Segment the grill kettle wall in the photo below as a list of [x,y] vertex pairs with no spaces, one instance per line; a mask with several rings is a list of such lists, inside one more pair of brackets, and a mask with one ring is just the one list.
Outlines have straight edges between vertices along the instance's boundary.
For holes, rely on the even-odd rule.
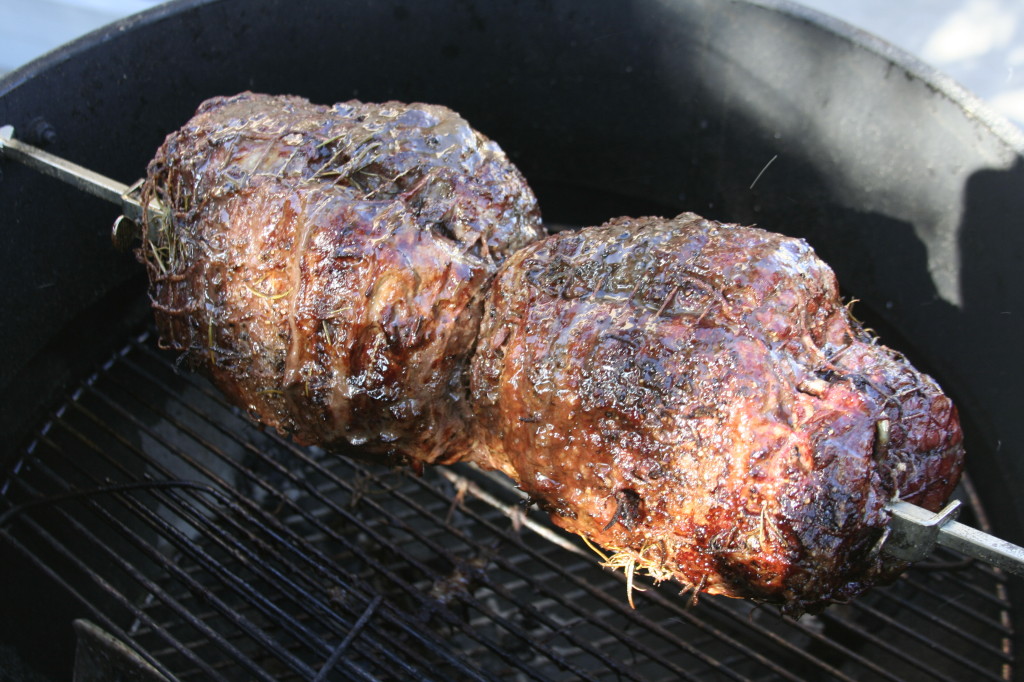
[[[136,179],[165,134],[183,123],[203,98],[245,90],[299,94],[324,104],[347,99],[426,101],[448,105],[502,145],[535,187],[549,223],[591,224],[619,214],[673,214],[689,209],[715,219],[751,223],[810,240],[888,344],[903,349],[955,397],[966,419],[970,473],[994,518],[994,531],[1014,542],[1024,543],[1024,499],[1009,492],[1024,480],[1024,420],[1019,419],[1024,366],[1015,359],[1024,330],[1020,298],[1024,241],[1024,136],[939,73],[851,28],[786,2],[690,1],[572,2],[309,2],[298,5],[270,0],[177,1],[95,32],[0,80],[0,123],[11,123],[25,140],[125,182]],[[0,464],[11,463],[59,395],[146,314],[139,265],[110,247],[108,233],[115,209],[22,167],[3,162],[0,196],[6,302],[0,341],[0,425],[8,434]]]

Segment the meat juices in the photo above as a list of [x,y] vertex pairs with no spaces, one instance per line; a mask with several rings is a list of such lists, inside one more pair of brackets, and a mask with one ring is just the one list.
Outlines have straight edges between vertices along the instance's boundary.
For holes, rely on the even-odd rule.
[[877,551],[889,517],[883,506],[897,496],[935,511],[947,499],[958,481],[964,455],[956,409],[931,379],[915,370],[902,355],[875,342],[841,303],[834,274],[804,242],[754,228],[722,224],[685,213],[674,219],[617,219],[599,227],[561,233],[519,250],[502,268],[489,290],[471,378],[477,433],[492,465],[509,475],[565,529],[589,538],[609,551],[611,565],[646,570],[657,579],[674,578],[694,590],[779,603],[794,615],[858,595],[875,583],[891,579],[907,566]]
[[441,105],[349,102],[328,107],[313,105],[301,98],[245,94],[206,101],[182,129],[169,135],[150,165],[144,188],[144,206],[154,197],[171,210],[171,220],[139,252],[150,273],[152,301],[162,344],[185,353],[190,364],[204,372],[236,404],[302,443],[332,448],[354,443],[386,460],[453,461],[464,456],[469,441],[466,364],[475,340],[484,286],[507,255],[543,234],[535,198],[522,177],[498,147]]

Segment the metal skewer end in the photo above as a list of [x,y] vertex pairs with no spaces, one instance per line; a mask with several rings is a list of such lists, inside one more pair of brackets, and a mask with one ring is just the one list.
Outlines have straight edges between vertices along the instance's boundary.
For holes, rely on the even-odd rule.
[[954,501],[938,512],[932,512],[908,502],[898,501],[889,506],[891,516],[889,536],[882,550],[894,557],[909,561],[918,561],[926,557],[939,545],[954,549],[964,554],[1015,574],[1024,576],[1024,548],[955,521],[961,505],[960,501]]
[[[125,250],[141,232],[140,225],[144,216],[140,198],[141,180],[129,186],[28,144],[14,138],[14,128],[10,125],[0,126],[0,157],[10,158],[44,174],[58,179],[86,192],[120,206],[123,215],[115,221],[112,233],[113,244],[120,250]],[[162,207],[155,202],[150,202],[149,211],[157,215],[164,215]],[[150,221],[152,227],[157,221]]]

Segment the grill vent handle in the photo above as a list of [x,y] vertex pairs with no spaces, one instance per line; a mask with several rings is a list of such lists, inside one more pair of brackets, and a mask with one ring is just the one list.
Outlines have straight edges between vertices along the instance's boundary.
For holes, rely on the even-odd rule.
[[[129,186],[21,141],[14,138],[14,128],[10,125],[5,125],[0,128],[0,157],[12,159],[46,175],[56,178],[77,188],[119,206],[124,216],[115,222],[112,237],[115,245],[121,250],[140,233],[137,226],[142,221],[143,211],[140,199],[141,180]],[[149,210],[159,216],[165,215],[162,208],[157,202],[150,202]],[[156,229],[158,221],[151,221],[151,230]]]
[[1024,576],[1024,548],[973,528],[954,520],[959,513],[960,501],[954,501],[938,512],[932,512],[908,502],[898,501],[888,507],[891,514],[888,538],[882,550],[897,558],[909,561],[918,561],[929,555],[937,545],[945,546],[1020,576]]

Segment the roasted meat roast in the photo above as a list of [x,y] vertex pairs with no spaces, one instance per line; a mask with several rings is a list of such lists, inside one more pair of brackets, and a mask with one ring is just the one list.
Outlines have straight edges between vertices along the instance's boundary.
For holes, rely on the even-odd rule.
[[162,344],[186,354],[235,404],[302,443],[330,448],[353,443],[389,461],[435,462],[458,459],[469,444],[466,364],[475,340],[484,286],[507,255],[542,235],[536,200],[523,178],[498,147],[448,108],[430,105],[347,103],[319,107],[302,98],[245,93],[206,101],[184,127],[168,136],[149,166],[142,196],[159,201],[170,215],[149,217],[156,235],[139,251],[150,272],[151,296]]
[[945,501],[958,481],[963,455],[957,411],[933,380],[914,369],[902,355],[877,343],[842,304],[833,272],[805,242],[754,228],[723,224],[686,213],[674,219],[619,219],[574,233],[564,232],[521,249],[503,266],[490,289],[472,372],[472,394],[482,449],[562,526],[606,548],[610,564],[676,580],[698,591],[777,602],[793,613],[852,597],[873,584],[893,577],[906,566],[878,552],[888,519],[885,504],[898,497],[934,510]]
[[501,150],[447,108],[431,105],[345,103],[320,107],[300,98],[245,94],[207,101],[183,128],[169,136],[150,165],[142,195],[163,207],[146,215],[149,235],[138,252],[148,268],[160,341],[210,378],[232,402],[301,443],[339,450],[354,445],[381,462],[444,463],[467,461],[506,473],[562,527],[603,548],[606,563],[706,592],[777,602],[793,614],[852,597],[905,567],[879,552],[892,499],[902,498],[934,510],[950,496],[962,466],[961,433],[955,408],[935,383],[866,332],[842,303],[832,271],[801,240],[685,214],[673,219],[621,219],[544,238],[535,197]]

